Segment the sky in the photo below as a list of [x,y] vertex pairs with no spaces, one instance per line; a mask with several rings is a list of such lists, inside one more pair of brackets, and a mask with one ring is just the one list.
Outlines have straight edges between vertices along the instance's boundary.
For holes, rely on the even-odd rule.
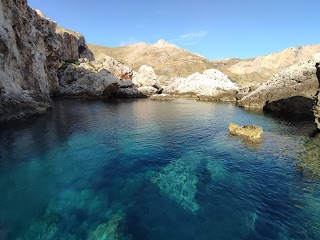
[[159,1],[145,0],[118,0],[114,1],[102,0],[79,1],[73,0],[29,0],[29,5],[33,8],[42,10],[47,17],[53,19],[61,26],[82,33],[88,43],[97,44],[105,46],[116,47],[140,42],[155,43],[159,38],[210,59],[235,58],[250,58],[277,52],[289,47],[320,43],[319,18],[319,2],[314,0],[270,0],[266,1],[252,0],[163,0]]

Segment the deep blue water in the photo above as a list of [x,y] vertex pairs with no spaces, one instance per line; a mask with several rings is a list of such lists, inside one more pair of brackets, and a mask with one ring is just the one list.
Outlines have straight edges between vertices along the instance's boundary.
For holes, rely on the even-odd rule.
[[[191,100],[177,100],[170,102],[143,100],[86,101],[72,100],[59,100],[54,103],[54,108],[45,115],[2,125],[0,129],[0,239],[47,239],[153,239],[193,239],[201,240],[262,239],[320,239],[320,193],[318,180],[307,176],[296,166],[300,160],[300,153],[306,151],[305,144],[315,127],[311,122],[287,122],[257,113],[249,113],[228,103],[198,102]],[[242,125],[251,123],[261,125],[264,129],[264,142],[251,144],[229,135],[227,126],[230,121]]]

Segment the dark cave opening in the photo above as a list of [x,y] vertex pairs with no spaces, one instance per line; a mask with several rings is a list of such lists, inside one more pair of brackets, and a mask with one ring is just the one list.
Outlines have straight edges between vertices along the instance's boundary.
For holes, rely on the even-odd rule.
[[292,121],[308,121],[308,120],[312,121],[314,120],[313,111],[312,113],[313,103],[313,99],[308,98],[300,96],[297,96],[286,99],[283,99],[269,103],[267,101],[267,103],[263,109],[266,113],[270,114],[277,117]]

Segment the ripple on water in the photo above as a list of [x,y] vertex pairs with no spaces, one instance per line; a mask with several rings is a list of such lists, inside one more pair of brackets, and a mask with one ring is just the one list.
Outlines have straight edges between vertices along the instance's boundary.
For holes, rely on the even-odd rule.
[[[250,114],[230,104],[225,104],[179,100],[168,103],[144,100],[119,100],[107,102],[62,100],[55,102],[55,110],[31,121],[21,121],[21,125],[0,130],[0,239],[7,239],[215,239],[320,239],[320,192],[315,174],[306,174],[305,168],[316,170],[313,166],[317,142],[307,142],[312,123],[287,123],[258,114]],[[229,135],[227,127],[229,122],[236,122],[241,125],[252,123],[264,126],[263,142],[254,145]],[[302,160],[305,164],[302,171],[300,164]]]

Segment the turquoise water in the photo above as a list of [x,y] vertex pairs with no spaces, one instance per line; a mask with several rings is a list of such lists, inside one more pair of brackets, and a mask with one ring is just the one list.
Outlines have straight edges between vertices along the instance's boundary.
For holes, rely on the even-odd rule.
[[[309,122],[286,122],[257,113],[249,113],[228,103],[197,102],[190,100],[178,100],[170,102],[144,100],[115,100],[107,102],[97,101],[61,100],[54,102],[54,109],[43,116],[14,122],[1,126],[0,133],[0,239],[163,239],[287,239],[320,239],[320,201],[319,180],[308,175],[297,165],[301,160],[299,154],[308,150],[305,146],[315,126]],[[264,141],[256,144],[250,144],[228,134],[228,122],[243,124],[254,123],[264,127]]]

